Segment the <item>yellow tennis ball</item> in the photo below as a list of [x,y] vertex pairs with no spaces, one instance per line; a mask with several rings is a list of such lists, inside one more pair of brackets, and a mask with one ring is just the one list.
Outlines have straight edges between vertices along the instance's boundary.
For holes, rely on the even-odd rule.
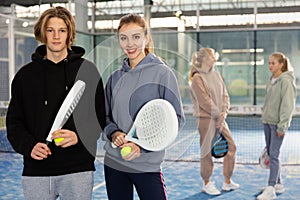
[[53,142],[58,143],[64,140],[64,138],[57,138],[53,140],[55,141]]
[[[64,140],[64,138],[55,138],[54,141],[56,143],[58,143]],[[60,134],[61,133],[56,133],[55,136]]]
[[120,152],[122,157],[124,157],[128,155],[131,151],[132,150],[130,146],[126,146],[122,148]]

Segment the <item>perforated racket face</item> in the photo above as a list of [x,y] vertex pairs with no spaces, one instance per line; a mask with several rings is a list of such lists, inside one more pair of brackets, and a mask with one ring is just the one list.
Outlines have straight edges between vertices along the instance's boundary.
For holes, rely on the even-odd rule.
[[85,89],[85,87],[82,87],[76,95],[71,105],[67,111],[65,118],[68,119],[71,115],[76,107],[79,101],[80,100],[83,93]]
[[136,122],[136,131],[138,139],[142,142],[146,143],[152,147],[157,146],[163,144],[164,140],[167,135],[167,127],[166,114],[161,106],[156,104],[151,105],[145,108]]
[[136,127],[136,131],[137,141],[134,141],[144,148],[148,150],[156,151],[161,150],[165,148],[173,141],[174,141],[178,133],[178,122],[175,110],[170,103],[165,100],[160,99],[156,99],[149,102],[144,106],[142,108],[138,114],[135,120],[134,125]]

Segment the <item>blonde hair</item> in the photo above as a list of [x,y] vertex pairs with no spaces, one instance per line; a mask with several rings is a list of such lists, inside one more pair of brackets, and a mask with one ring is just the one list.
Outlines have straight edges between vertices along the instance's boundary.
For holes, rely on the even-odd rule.
[[192,75],[193,68],[200,68],[202,67],[203,59],[209,56],[214,55],[215,51],[213,48],[200,48],[199,51],[197,51],[193,54],[191,63],[191,67],[189,75],[189,82],[193,81],[192,80],[192,79],[193,73]]
[[145,36],[146,36],[148,42],[147,43],[144,50],[146,55],[153,52],[154,45],[153,40],[150,33],[150,29],[148,23],[145,21],[146,20],[139,15],[137,14],[128,14],[122,17],[121,17],[119,25],[117,30],[119,35],[119,31],[122,27],[123,26],[132,23],[136,24],[142,28],[143,28]]
[[36,40],[42,43],[47,43],[46,32],[47,24],[50,19],[54,17],[56,17],[62,19],[65,23],[67,27],[68,32],[68,36],[66,42],[67,47],[70,49],[73,44],[75,40],[76,29],[75,28],[75,23],[74,19],[72,15],[66,8],[59,6],[55,7],[54,7],[47,9],[49,10],[44,11],[37,21],[34,27],[34,33]]
[[283,65],[281,69],[282,72],[289,71],[293,71],[293,68],[290,63],[289,58],[286,57],[283,53],[279,52],[275,52],[271,54],[270,57],[274,57],[279,63],[283,63]]

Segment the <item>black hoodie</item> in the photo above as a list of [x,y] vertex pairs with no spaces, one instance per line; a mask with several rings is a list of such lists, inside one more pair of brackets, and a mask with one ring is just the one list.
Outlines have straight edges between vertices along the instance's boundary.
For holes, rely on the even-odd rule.
[[[6,121],[8,138],[15,151],[23,155],[24,161],[23,176],[50,176],[95,170],[94,163],[97,140],[101,132],[101,127],[104,128],[105,124],[105,114],[103,88],[102,80],[94,64],[82,58],[85,52],[83,48],[74,46],[68,52],[68,57],[57,63],[46,59],[46,45],[38,46],[32,57],[32,62],[22,67],[16,74],[12,83],[11,99],[8,110]],[[77,144],[66,148],[58,147],[53,143],[48,144],[52,154],[42,161],[33,160],[30,155],[33,148],[38,142],[45,142],[56,115],[64,99],[76,80],[83,80],[86,84],[86,89],[75,110],[63,128],[74,131],[78,136],[79,140]]]

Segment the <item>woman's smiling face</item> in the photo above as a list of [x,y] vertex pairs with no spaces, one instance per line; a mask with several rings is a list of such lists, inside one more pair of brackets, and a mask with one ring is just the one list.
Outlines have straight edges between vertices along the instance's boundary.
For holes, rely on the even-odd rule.
[[146,55],[144,49],[145,51],[145,46],[147,42],[144,29],[138,25],[134,23],[130,23],[122,26],[119,30],[118,36],[119,38],[119,43],[121,48],[127,56],[129,58],[130,64],[131,67],[135,67]]

